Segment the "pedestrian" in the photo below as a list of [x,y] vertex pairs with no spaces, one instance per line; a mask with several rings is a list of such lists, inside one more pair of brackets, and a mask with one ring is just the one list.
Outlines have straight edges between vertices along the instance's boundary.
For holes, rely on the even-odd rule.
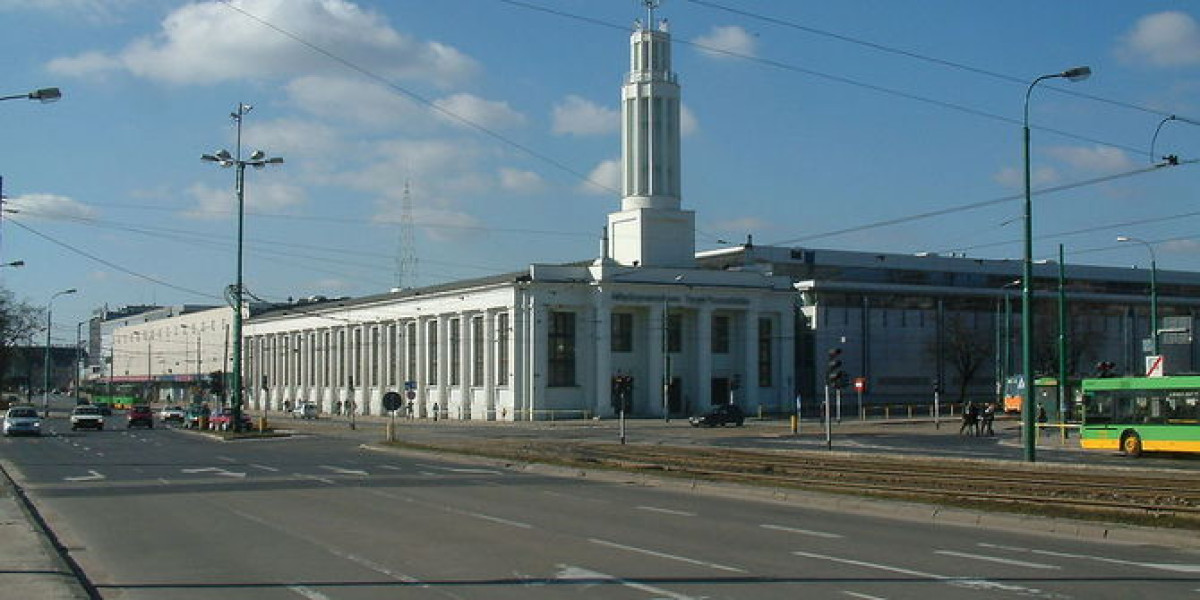
[[343,408],[343,400],[338,400],[336,404],[334,413],[336,416],[340,416],[342,412]]
[[978,410],[973,402],[968,401],[962,413],[962,421],[959,433],[960,436],[967,434],[973,433],[976,427],[978,418]]
[[994,422],[996,406],[994,402],[989,402],[984,407],[982,415],[981,428],[984,435],[990,436],[994,436],[993,422]]
[[433,405],[433,421],[437,421],[439,417],[439,407],[437,402],[436,401]]
[[1039,405],[1037,414],[1036,418],[1040,432],[1041,433],[1045,431],[1045,426],[1048,420],[1047,415],[1045,409],[1043,405]]

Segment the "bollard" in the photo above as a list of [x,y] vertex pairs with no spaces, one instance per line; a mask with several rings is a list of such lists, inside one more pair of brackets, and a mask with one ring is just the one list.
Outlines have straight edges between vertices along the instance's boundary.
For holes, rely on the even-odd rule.
[[257,421],[257,429],[260,434],[264,433],[267,428],[267,420],[265,416],[260,416]]
[[791,431],[794,435],[798,433],[799,423],[799,419],[797,415],[790,415],[790,423]]

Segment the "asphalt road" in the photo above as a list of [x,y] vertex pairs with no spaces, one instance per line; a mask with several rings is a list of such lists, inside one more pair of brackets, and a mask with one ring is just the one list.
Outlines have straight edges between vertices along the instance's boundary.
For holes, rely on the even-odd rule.
[[[321,424],[308,435],[268,441],[217,442],[200,435],[164,428],[126,431],[121,424],[101,432],[70,432],[65,420],[56,417],[43,438],[0,439],[0,457],[103,598],[306,598],[310,600],[372,598],[874,598],[1200,598],[1200,554],[1163,547],[1125,545],[889,519],[890,509],[869,515],[521,472],[444,457],[363,449],[359,443],[379,430],[376,422],[353,431]],[[496,427],[475,430],[475,435],[525,432]]]

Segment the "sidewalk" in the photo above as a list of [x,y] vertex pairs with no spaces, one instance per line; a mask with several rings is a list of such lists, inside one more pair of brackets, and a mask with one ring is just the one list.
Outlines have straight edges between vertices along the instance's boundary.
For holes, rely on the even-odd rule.
[[71,600],[91,598],[83,584],[57,550],[54,542],[36,516],[32,514],[6,471],[0,466],[0,579],[4,597],[54,600],[67,599]]

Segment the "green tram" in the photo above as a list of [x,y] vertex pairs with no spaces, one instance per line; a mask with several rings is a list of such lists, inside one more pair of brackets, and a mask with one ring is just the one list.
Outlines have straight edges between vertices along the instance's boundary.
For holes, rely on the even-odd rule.
[[1169,377],[1103,378],[1082,380],[1082,403],[1081,446],[1086,449],[1121,451],[1130,456],[1137,456],[1144,452],[1200,452],[1200,376],[1167,376]]

